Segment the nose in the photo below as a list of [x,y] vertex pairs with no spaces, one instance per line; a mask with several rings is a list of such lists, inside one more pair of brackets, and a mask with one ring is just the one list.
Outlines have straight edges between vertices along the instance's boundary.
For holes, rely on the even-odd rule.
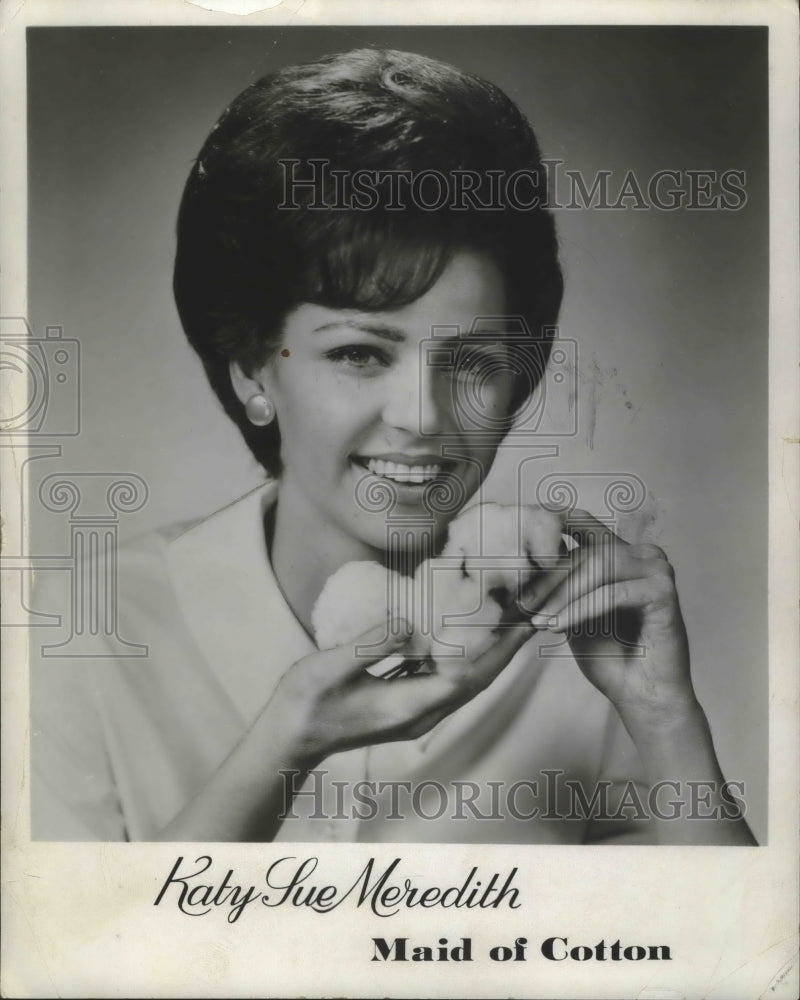
[[443,397],[442,379],[437,379],[435,370],[424,362],[424,358],[417,356],[396,367],[386,388],[387,392],[382,414],[383,421],[389,426],[407,431],[415,436],[435,435],[443,430],[446,401]]

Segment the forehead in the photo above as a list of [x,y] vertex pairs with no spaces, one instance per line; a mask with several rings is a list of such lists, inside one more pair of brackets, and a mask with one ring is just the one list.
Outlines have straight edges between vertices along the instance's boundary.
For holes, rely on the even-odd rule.
[[300,305],[288,315],[283,334],[289,337],[315,332],[322,334],[342,328],[356,330],[382,330],[385,336],[393,331],[398,335],[387,339],[419,339],[431,336],[431,328],[435,326],[459,327],[462,332],[468,331],[477,317],[502,315],[506,309],[503,277],[497,265],[486,255],[466,251],[455,254],[435,284],[423,295],[412,302],[395,309],[374,311],[339,309],[308,303]]

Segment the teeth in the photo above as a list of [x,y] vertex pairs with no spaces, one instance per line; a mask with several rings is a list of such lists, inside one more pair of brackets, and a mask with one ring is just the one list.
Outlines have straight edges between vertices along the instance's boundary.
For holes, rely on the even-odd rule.
[[369,459],[366,464],[368,471],[376,475],[404,482],[420,484],[436,477],[441,471],[441,467],[437,464],[411,466],[399,463],[377,459]]

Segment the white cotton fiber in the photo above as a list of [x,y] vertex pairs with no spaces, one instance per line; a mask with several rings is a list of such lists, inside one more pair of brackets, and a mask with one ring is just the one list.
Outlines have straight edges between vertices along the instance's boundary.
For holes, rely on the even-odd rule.
[[442,556],[422,563],[412,580],[373,561],[348,562],[328,579],[312,611],[312,623],[319,648],[324,649],[342,645],[386,619],[389,614],[406,619],[413,627],[413,634],[402,654],[409,659],[422,659],[428,656],[440,661],[463,646],[466,659],[475,659],[495,641],[495,629],[510,598],[517,598],[520,589],[535,572],[535,563],[558,555],[561,542],[561,524],[554,515],[536,506],[506,506],[490,503],[472,506],[451,523]]
[[539,563],[559,555],[562,539],[562,523],[557,516],[539,506],[523,504],[520,508],[521,532],[525,554],[529,560]]
[[472,506],[464,510],[449,525],[447,542],[442,552],[443,556],[514,555],[519,554],[518,531],[516,513],[516,508],[495,503],[485,503]]
[[534,559],[539,555],[549,556],[558,554],[561,537],[561,523],[555,515],[536,505],[503,505],[495,503],[481,503],[464,510],[449,526],[447,543],[441,554],[445,556],[464,555],[468,556],[503,557],[525,556]]
[[462,558],[464,571],[471,575],[479,575],[486,592],[502,586],[514,595],[530,575],[528,567],[539,559],[558,555],[561,539],[561,524],[554,515],[540,507],[529,505],[502,505],[495,503],[485,503],[472,506],[463,512],[449,525],[448,540],[441,555]]
[[354,561],[345,564],[328,579],[314,606],[312,613],[312,624],[319,649],[329,649],[350,641],[386,619],[389,612],[389,603],[398,587],[400,576],[373,561]]
[[430,561],[428,568],[433,580],[431,609],[429,617],[432,634],[428,644],[428,650],[437,660],[458,655],[461,648],[466,659],[474,659],[486,651],[495,640],[494,627],[499,623],[503,610],[498,602],[486,592],[478,575],[463,575],[460,569],[454,569],[448,560],[435,559]]

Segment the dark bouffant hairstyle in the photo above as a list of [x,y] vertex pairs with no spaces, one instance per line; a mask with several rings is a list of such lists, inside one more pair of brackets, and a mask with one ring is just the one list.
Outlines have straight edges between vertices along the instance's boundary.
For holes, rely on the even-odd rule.
[[[230,382],[229,363],[236,359],[249,374],[261,367],[278,347],[285,314],[301,302],[367,310],[396,309],[427,293],[458,249],[487,252],[505,277],[508,313],[524,316],[534,341],[534,363],[544,367],[563,292],[552,216],[545,208],[547,194],[538,145],[530,125],[515,104],[498,87],[431,58],[399,51],[360,49],[272,72],[251,85],[225,110],[200,151],[185,187],[178,218],[174,292],[183,328],[204,365],[212,387],[259,462],[274,476],[280,472],[280,435],[276,423],[262,429],[250,424]],[[487,177],[527,172],[529,204],[538,198],[538,208],[506,204],[486,209],[479,204],[391,207],[397,194],[381,189],[368,210],[340,205],[334,190],[337,178],[363,171],[403,171],[415,176],[429,170],[450,178],[461,170]],[[287,197],[287,177],[308,178],[323,160],[328,168],[316,186],[297,184]],[[531,393],[528,378],[512,403],[518,408]]]

